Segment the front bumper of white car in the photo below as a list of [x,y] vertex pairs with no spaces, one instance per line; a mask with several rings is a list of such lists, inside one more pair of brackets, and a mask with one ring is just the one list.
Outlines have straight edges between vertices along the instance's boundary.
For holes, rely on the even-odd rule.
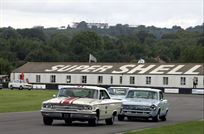
[[138,106],[140,107],[136,106],[127,107],[129,106],[125,107],[124,106],[120,113],[119,115],[130,117],[144,117],[149,118],[157,116],[159,108],[158,110],[158,107],[154,106],[153,108],[145,106]]
[[96,117],[96,112],[88,111],[76,111],[78,112],[74,111],[63,111],[47,110],[41,110],[41,113],[43,117],[48,117],[54,119],[60,119],[64,120],[62,119],[77,120],[82,121],[86,120],[95,119]]

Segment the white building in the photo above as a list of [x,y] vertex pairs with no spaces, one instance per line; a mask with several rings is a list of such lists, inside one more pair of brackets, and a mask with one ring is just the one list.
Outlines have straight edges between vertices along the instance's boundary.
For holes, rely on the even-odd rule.
[[193,87],[193,80],[196,76],[197,82],[196,89],[204,89],[204,63],[197,63],[167,63],[169,64],[147,63],[142,64],[134,63],[89,63],[77,62],[79,63],[71,62],[29,62],[16,69],[11,73],[10,78],[12,80],[19,80],[22,72],[24,73],[24,78],[37,87],[50,88],[57,88],[61,85],[95,85],[107,87],[108,86],[123,86],[146,87],[152,87],[159,88],[162,90],[167,89],[185,93],[187,92],[191,92]]

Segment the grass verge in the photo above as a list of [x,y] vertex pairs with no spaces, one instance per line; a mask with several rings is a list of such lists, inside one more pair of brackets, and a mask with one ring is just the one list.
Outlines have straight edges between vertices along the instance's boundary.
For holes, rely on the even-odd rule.
[[41,109],[41,105],[42,101],[46,100],[53,97],[52,96],[53,94],[57,94],[58,91],[56,90],[29,90],[31,91],[25,90],[0,90],[0,113],[10,112],[14,112],[31,111],[39,110]]
[[201,121],[197,121],[182,123],[177,124],[173,125],[165,126],[158,128],[153,128],[140,131],[132,132],[128,132],[124,134],[204,134],[204,122],[203,120]]

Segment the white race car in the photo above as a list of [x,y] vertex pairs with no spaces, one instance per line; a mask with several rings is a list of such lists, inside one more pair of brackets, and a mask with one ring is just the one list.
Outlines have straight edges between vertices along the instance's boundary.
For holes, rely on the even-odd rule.
[[33,85],[26,82],[22,80],[15,80],[17,81],[12,81],[8,83],[8,87],[11,89],[12,89],[16,88],[20,90],[25,89],[31,90],[33,87]]
[[166,117],[169,109],[168,108],[168,102],[167,100],[163,98],[163,93],[162,91],[158,89],[144,88],[133,88],[129,90],[126,96],[123,100],[122,110],[120,114],[118,115],[118,119],[119,121],[123,121],[126,116],[130,121],[133,118],[152,118],[154,122],[155,121],[159,121],[160,119],[164,121],[166,120]]
[[115,116],[120,112],[121,108],[122,102],[118,100],[112,100],[109,95],[109,94],[105,88],[98,87],[94,86],[67,86],[67,87],[60,89],[58,94],[57,97],[43,102],[41,112],[43,117],[43,121],[45,125],[51,125],[53,122],[53,120],[64,120],[67,125],[71,124],[73,120],[74,121],[88,121],[89,125],[93,126],[97,125],[99,120],[105,120],[107,125],[112,125],[114,122]]

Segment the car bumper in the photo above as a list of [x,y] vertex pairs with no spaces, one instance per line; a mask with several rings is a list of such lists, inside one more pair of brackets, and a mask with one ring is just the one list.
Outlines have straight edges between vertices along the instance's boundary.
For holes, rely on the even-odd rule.
[[26,85],[22,88],[31,89],[34,87],[27,85]]
[[144,117],[142,118],[148,118],[155,117],[157,114],[157,110],[153,111],[140,111],[126,110],[122,110],[122,111],[119,115],[130,117],[142,117],[140,118]]
[[41,110],[41,113],[43,117],[49,117],[54,119],[58,119],[65,120],[63,119],[76,120],[83,121],[94,119],[96,118],[96,113],[94,112],[87,113],[85,112],[80,112],[82,113],[77,112],[63,111],[47,111]]

